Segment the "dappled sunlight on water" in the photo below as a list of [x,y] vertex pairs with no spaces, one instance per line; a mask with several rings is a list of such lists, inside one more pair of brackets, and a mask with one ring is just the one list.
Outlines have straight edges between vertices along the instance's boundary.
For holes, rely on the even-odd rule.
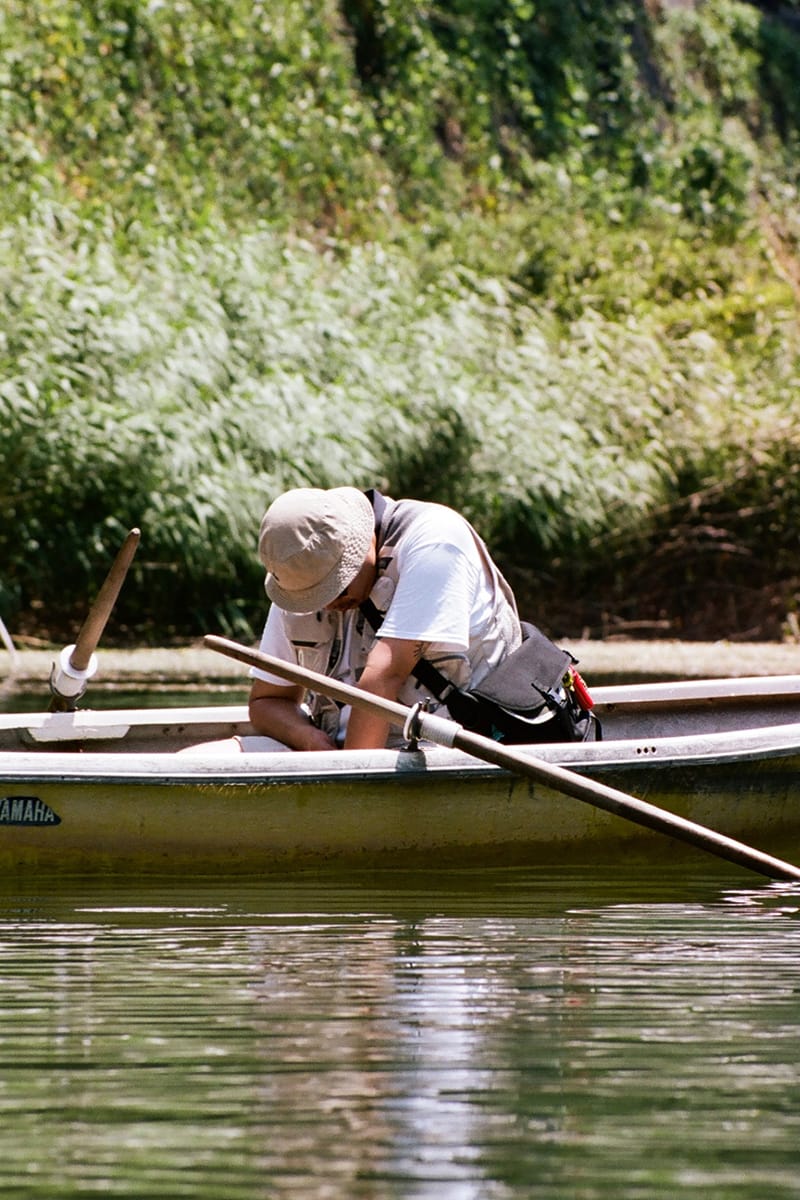
[[800,891],[780,885],[755,885],[714,867],[711,875],[525,872],[287,880],[282,882],[6,880],[0,892],[3,1023],[0,1038],[0,1184],[3,1196],[66,1198],[101,1192],[132,1197],[441,1197],[468,1200],[490,1197],[671,1197],[704,1194],[750,1200],[796,1195],[800,1153]]

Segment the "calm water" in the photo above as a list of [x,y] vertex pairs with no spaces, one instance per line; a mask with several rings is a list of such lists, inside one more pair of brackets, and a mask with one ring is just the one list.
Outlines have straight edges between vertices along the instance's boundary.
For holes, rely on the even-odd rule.
[[800,1197],[800,893],[711,863],[707,873],[496,872],[419,877],[294,878],[287,881],[7,879],[0,884],[0,1195],[9,1198],[164,1197],[331,1200],[470,1200],[706,1197],[742,1200]]
[[[90,709],[166,707],[226,704],[247,704],[248,689],[233,687],[223,689],[216,685],[213,690],[197,686],[181,691],[169,685],[158,691],[143,688],[126,690],[117,687],[93,688],[77,706],[82,709]],[[0,681],[0,713],[42,713],[48,711],[51,695],[46,679],[38,690],[18,690],[5,681]]]

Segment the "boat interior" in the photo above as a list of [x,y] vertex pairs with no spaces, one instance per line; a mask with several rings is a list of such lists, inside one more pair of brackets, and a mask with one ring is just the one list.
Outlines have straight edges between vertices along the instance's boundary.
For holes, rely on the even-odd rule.
[[[606,686],[593,689],[596,713],[601,723],[603,741],[611,741],[741,731],[800,722],[800,675],[732,678]],[[0,714],[0,751],[26,750],[80,751],[86,749],[107,752],[117,750],[124,753],[181,752],[195,745],[254,735],[245,704],[169,708],[92,709],[86,706],[67,712],[15,713]]]

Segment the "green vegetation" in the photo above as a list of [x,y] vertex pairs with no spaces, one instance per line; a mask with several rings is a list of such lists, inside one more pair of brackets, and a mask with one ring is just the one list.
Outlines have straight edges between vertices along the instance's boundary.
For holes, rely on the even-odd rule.
[[693,5],[577,0],[449,0],[435,8],[410,0],[95,0],[7,0],[0,18],[0,305],[0,614],[12,630],[62,638],[81,618],[127,528],[140,525],[144,537],[108,636],[162,640],[216,630],[252,637],[264,613],[255,535],[265,504],[287,485],[352,483],[444,501],[464,510],[487,538],[516,586],[523,610],[558,635],[660,622],[683,636],[794,636],[800,503],[800,431],[793,412],[800,374],[800,3],[769,12],[736,0],[706,0]]

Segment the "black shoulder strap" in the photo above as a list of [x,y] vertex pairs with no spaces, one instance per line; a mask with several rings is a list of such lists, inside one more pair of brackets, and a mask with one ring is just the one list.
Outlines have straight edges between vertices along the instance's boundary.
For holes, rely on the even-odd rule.
[[387,506],[387,498],[375,489],[368,489],[365,493],[373,508],[375,523],[375,531],[380,544],[383,520]]

